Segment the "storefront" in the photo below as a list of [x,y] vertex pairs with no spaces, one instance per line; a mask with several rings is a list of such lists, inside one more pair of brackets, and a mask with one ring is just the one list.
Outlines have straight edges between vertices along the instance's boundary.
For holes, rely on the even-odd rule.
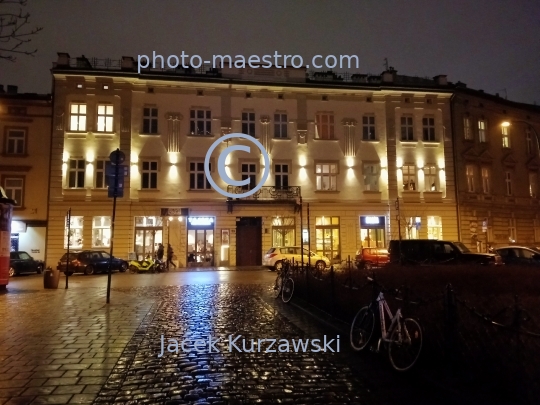
[[272,246],[296,246],[295,229],[295,217],[273,217],[272,224]]
[[386,229],[385,216],[360,216],[360,236],[362,247],[369,247],[386,248],[386,242],[385,237]]
[[341,261],[340,232],[340,217],[331,217],[323,216],[321,217],[316,217],[315,227],[316,233],[316,253],[320,255],[324,255],[332,261]]
[[214,266],[214,231],[215,217],[190,217],[187,218],[187,259],[188,267],[207,266]]
[[135,254],[138,260],[142,260],[149,255],[149,256],[153,257],[158,247],[159,243],[163,243],[163,222],[162,217],[154,216],[136,216],[135,221],[134,238]]

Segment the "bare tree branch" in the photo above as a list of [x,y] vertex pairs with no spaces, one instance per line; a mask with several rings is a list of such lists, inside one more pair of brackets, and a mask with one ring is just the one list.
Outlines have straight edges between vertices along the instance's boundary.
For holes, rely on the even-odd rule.
[[30,15],[28,12],[24,13],[21,7],[18,13],[14,12],[14,7],[9,5],[16,5],[20,7],[26,6],[28,0],[0,0],[0,60],[6,60],[15,63],[17,54],[31,56],[36,55],[37,49],[32,50],[24,49],[25,45],[31,42],[33,36],[40,32],[44,28],[40,27],[36,27],[32,29],[28,28]]

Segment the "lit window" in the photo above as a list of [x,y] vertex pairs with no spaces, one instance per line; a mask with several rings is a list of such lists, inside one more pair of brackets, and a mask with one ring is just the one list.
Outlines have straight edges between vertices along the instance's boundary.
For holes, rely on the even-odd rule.
[[[208,181],[204,169],[204,162],[189,162],[190,174],[190,190],[207,190],[211,189],[210,183]],[[210,165],[210,171],[211,169],[211,163]]]
[[143,133],[148,134],[158,134],[158,109],[156,108],[145,107],[143,110]]
[[288,137],[287,126],[287,114],[274,114],[274,137],[277,138],[286,138]]
[[471,121],[469,117],[465,117],[464,120],[464,138],[467,140],[471,140],[473,139],[473,135],[471,125]]
[[466,171],[467,187],[468,192],[475,192],[474,170],[474,167],[471,165],[467,165],[466,167]]
[[24,178],[20,177],[5,177],[3,183],[3,187],[7,197],[15,201],[14,207],[19,208],[23,208],[24,183]]
[[315,228],[316,232],[315,239],[315,247],[317,255],[325,256],[331,260],[339,259],[340,255],[340,217],[316,217],[315,222]]
[[483,143],[487,142],[486,133],[486,121],[484,120],[478,120],[478,136],[479,142]]
[[434,118],[430,117],[425,117],[422,119],[423,129],[423,141],[429,142],[433,142],[436,140],[435,137],[435,122]]
[[242,120],[241,124],[242,128],[242,133],[247,134],[245,135],[255,136],[256,134],[255,113],[253,112],[242,112]]
[[411,116],[404,116],[402,117],[401,118],[401,140],[404,141],[413,141],[414,139],[413,122],[413,117]]
[[362,139],[365,140],[374,140],[376,139],[375,126],[375,117],[373,116],[363,116],[363,132]]
[[367,191],[379,191],[379,184],[380,170],[378,164],[363,164],[364,189]]
[[93,233],[92,243],[92,247],[110,247],[111,227],[111,217],[107,216],[97,216],[93,218],[93,228],[92,235]]
[[416,189],[416,166],[414,165],[405,165],[402,167],[403,179],[403,188],[404,190],[415,191]]
[[530,172],[529,175],[529,192],[531,197],[533,198],[537,198],[538,192],[538,176],[536,172]]
[[490,173],[488,168],[486,167],[482,167],[481,171],[482,181],[482,190],[484,194],[490,194]]
[[502,131],[502,144],[503,148],[509,148],[510,146],[509,128],[507,126],[503,126],[501,127]]
[[511,172],[507,171],[505,174],[506,192],[507,195],[510,196],[512,195],[512,176]]
[[190,112],[190,135],[211,135],[211,110],[201,109],[191,109]]
[[143,161],[142,164],[141,189],[157,189],[158,161]]
[[295,246],[295,217],[274,217],[272,221],[272,240],[273,242],[272,246]]
[[87,108],[86,104],[71,104],[70,109],[70,131],[86,131],[86,118]]
[[428,227],[428,239],[437,239],[441,240],[443,239],[442,232],[442,221],[440,216],[429,216],[427,217]]
[[114,106],[110,105],[98,104],[97,125],[97,132],[113,132],[113,107]]
[[515,243],[517,238],[516,229],[516,220],[513,218],[509,218],[508,221],[508,242],[511,243]]
[[[69,247],[77,249],[78,248],[82,248],[83,244],[83,216],[71,216],[69,227],[69,239],[68,236],[68,228],[65,229],[64,240],[64,248],[68,248],[68,238],[69,240]],[[67,216],[66,218],[66,225],[67,223]]]
[[84,188],[85,184],[85,159],[70,159],[69,162],[68,185],[69,188]]
[[287,189],[289,186],[288,181],[289,183],[289,165],[287,164],[275,164],[274,168],[275,180],[275,187],[279,189]]
[[316,190],[321,191],[333,191],[337,190],[337,181],[338,165],[329,163],[329,164],[315,164],[316,174]]
[[437,182],[437,167],[433,165],[429,165],[424,167],[424,190],[427,191],[438,191]]
[[406,219],[406,239],[419,239],[419,233],[421,226],[421,217],[409,217],[407,218]]
[[256,168],[257,164],[253,164],[243,163],[245,164],[241,164],[241,170],[242,180],[250,179],[249,184],[243,186],[244,191],[245,190],[249,190],[254,188],[256,184],[256,172],[257,174]]
[[107,181],[105,171],[106,160],[97,160],[96,162],[95,179],[95,188],[107,188]]
[[317,113],[316,116],[316,128],[315,126],[316,132],[315,137],[318,139],[335,139],[334,132],[334,115],[330,113]]
[[18,154],[16,155],[24,154],[26,151],[25,143],[26,139],[26,130],[22,129],[7,129],[6,150],[6,154]]

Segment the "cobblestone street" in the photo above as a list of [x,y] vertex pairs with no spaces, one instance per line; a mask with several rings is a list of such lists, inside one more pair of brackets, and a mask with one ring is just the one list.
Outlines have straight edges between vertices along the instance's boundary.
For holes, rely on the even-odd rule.
[[[110,306],[105,304],[105,277],[76,278],[70,290],[38,290],[30,279],[15,280],[0,298],[0,313],[5,322],[0,337],[0,404],[62,404],[66,403],[179,404],[323,403],[327,404],[442,403],[449,398],[447,394],[426,386],[426,382],[411,375],[398,375],[390,371],[383,357],[370,353],[353,355],[348,348],[348,336],[340,335],[340,353],[322,352],[295,352],[291,344],[290,351],[266,353],[263,346],[261,351],[245,352],[241,339],[246,339],[245,349],[251,350],[251,339],[322,339],[335,339],[338,331],[317,322],[297,307],[280,303],[269,295],[274,274],[266,272],[216,272],[198,274],[168,275],[159,279],[144,275],[116,275]],[[187,339],[209,339],[222,339],[209,354],[207,345],[199,354],[192,345],[182,350],[181,341]],[[167,352],[168,338],[179,341],[178,352]],[[243,336],[235,342],[240,351],[229,347],[228,335]],[[165,352],[161,358],[163,335]],[[144,278],[152,286],[144,286]]]

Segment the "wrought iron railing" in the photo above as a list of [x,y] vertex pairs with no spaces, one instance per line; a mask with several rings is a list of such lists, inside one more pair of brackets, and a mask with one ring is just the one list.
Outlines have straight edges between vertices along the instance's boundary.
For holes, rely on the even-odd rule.
[[[301,187],[297,186],[284,187],[264,186],[253,194],[247,197],[241,198],[242,200],[257,201],[292,201],[296,202],[301,196]],[[248,190],[240,186],[232,186],[228,185],[227,192],[234,194],[242,194],[247,192]]]

